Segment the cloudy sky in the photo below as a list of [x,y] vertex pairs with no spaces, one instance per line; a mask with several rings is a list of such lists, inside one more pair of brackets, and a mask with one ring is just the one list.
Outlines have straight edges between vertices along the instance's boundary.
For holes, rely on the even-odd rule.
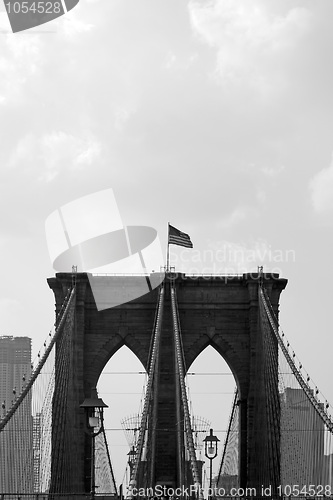
[[124,223],[155,226],[165,249],[168,221],[190,235],[195,249],[184,254],[182,248],[172,248],[172,264],[187,272],[241,272],[263,265],[266,271],[275,270],[290,281],[281,298],[281,323],[291,345],[325,396],[333,403],[332,372],[332,309],[333,143],[333,108],[332,29],[333,3],[329,0],[317,2],[306,0],[159,0],[82,0],[70,13],[46,25],[13,35],[4,8],[0,9],[0,198],[1,223],[0,246],[2,265],[0,296],[0,334],[32,336],[35,350],[42,344],[53,322],[54,301],[45,279],[54,274],[45,239],[45,220],[51,212],[70,201],[106,188],[113,188]]

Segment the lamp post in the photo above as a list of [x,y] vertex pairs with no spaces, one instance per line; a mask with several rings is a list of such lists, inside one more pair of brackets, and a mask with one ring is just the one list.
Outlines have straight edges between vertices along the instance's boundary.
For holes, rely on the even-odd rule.
[[95,500],[95,492],[96,488],[95,481],[95,440],[96,436],[102,432],[104,428],[104,424],[103,409],[108,407],[101,398],[98,398],[97,390],[94,386],[91,391],[91,395],[90,398],[86,398],[80,406],[82,408],[85,410],[86,418],[86,432],[90,435],[91,439],[91,487],[90,496],[91,500]]
[[217,453],[218,443],[220,440],[214,435],[213,434],[213,429],[210,429],[210,433],[203,441],[205,444],[205,455],[210,461],[210,471],[209,492],[209,498],[213,497],[212,496],[212,462],[215,457],[216,459]]
[[127,455],[128,455],[128,462],[130,469],[130,476],[131,478],[133,466],[136,458],[136,451],[134,445],[133,445],[131,449]]

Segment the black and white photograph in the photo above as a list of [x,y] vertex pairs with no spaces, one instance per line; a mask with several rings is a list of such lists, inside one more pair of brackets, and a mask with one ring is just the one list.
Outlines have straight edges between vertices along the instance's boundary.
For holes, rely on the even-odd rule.
[[271,500],[333,498],[333,331],[331,315],[333,304],[333,0],[0,0],[0,500]]

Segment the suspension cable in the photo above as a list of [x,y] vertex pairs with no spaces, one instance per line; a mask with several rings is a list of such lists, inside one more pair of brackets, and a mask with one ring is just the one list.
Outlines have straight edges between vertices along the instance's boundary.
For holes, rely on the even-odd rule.
[[157,308],[154,331],[154,339],[151,351],[151,359],[149,369],[147,387],[141,419],[138,440],[136,448],[136,455],[131,476],[127,498],[132,498],[133,494],[132,490],[136,487],[137,476],[138,474],[139,464],[142,454],[145,439],[146,427],[148,417],[150,401],[151,401],[153,383],[155,370],[159,349],[162,318],[164,294],[164,288],[162,283],[160,290],[159,298]]
[[106,451],[109,471],[111,475],[112,486],[114,487],[115,493],[117,492],[117,488],[113,470],[111,460],[108,444],[104,427],[103,428],[102,433],[105,449]]
[[218,486],[222,473],[222,471],[229,441],[230,435],[232,428],[234,420],[236,410],[237,406],[238,394],[238,388],[236,387],[234,394],[233,402],[232,407],[231,413],[229,419],[229,423],[225,440],[224,444],[222,457],[220,465],[216,483]]
[[173,283],[171,285],[171,301],[173,321],[173,327],[176,353],[178,365],[179,380],[184,414],[185,430],[188,450],[189,452],[191,465],[195,488],[198,494],[200,499],[203,498],[200,478],[198,468],[191,425],[190,415],[185,383],[185,377],[183,359],[183,355],[180,336],[180,326],[178,322],[178,314],[176,296],[176,292]]
[[36,368],[32,374],[29,380],[17,399],[13,405],[4,417],[0,422],[0,432],[1,432],[17,410],[19,406],[30,390],[37,377],[41,371],[55,343],[59,337],[62,331],[69,308],[73,300],[75,293],[75,285],[68,293],[65,299],[64,303],[66,305],[60,318],[58,316],[56,323],[56,327],[54,335],[49,345]]
[[322,407],[313,394],[311,389],[305,381],[302,375],[297,368],[287,349],[284,344],[279,332],[279,325],[276,317],[272,307],[269,300],[266,290],[261,286],[259,288],[259,293],[268,318],[273,331],[276,337],[280,347],[293,373],[304,392],[312,405],[318,414],[324,421],[331,433],[333,433],[333,423],[330,417]]

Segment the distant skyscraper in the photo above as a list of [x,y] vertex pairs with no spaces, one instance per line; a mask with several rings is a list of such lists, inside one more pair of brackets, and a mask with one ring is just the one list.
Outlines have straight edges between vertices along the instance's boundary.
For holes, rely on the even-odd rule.
[[331,487],[331,491],[333,491],[333,454],[326,454],[324,457],[323,469],[324,473],[324,479],[323,483],[324,485],[328,485]]
[[281,481],[282,485],[290,485],[295,484],[302,485],[316,485],[321,484],[321,480],[324,463],[324,424],[302,389],[296,389],[287,387],[281,397],[281,447],[282,451],[281,462]]
[[[31,395],[28,395],[21,404],[11,419],[0,434],[0,443],[2,459],[0,463],[0,493],[33,492],[33,424],[31,406]],[[24,385],[31,375],[31,339],[26,337],[0,336],[0,396],[2,417],[10,408],[15,400],[19,395]]]
[[33,418],[33,457],[34,479],[34,492],[39,492],[40,490],[41,461],[41,455],[42,433],[41,435],[42,427],[42,413],[37,413]]

